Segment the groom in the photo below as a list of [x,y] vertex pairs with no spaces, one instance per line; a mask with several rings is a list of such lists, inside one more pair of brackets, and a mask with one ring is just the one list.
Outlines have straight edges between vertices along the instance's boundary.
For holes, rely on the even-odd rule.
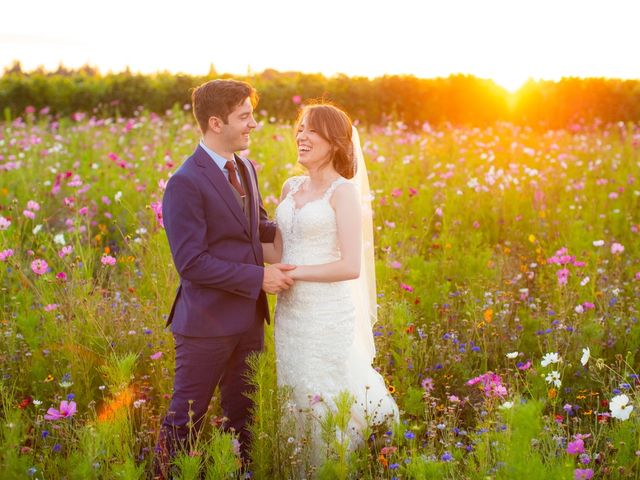
[[192,92],[193,113],[202,133],[202,138],[195,151],[170,178],[166,187],[162,208],[164,225],[175,266],[180,278],[180,285],[168,319],[175,341],[176,362],[173,394],[168,412],[163,422],[157,446],[156,471],[164,477],[169,460],[179,448],[189,449],[188,443],[200,429],[214,390],[220,384],[222,409],[228,421],[225,427],[238,433],[243,457],[247,461],[249,437],[246,426],[252,402],[245,395],[249,390],[246,380],[248,355],[263,349],[264,320],[270,321],[266,293],[273,294],[290,287],[294,282],[283,272],[295,268],[281,263],[264,267],[261,242],[273,242],[276,225],[269,221],[259,193],[255,169],[250,161],[234,153],[248,148],[250,132],[257,126],[252,113],[258,99],[256,92],[248,83],[231,80],[212,80],[201,85]]

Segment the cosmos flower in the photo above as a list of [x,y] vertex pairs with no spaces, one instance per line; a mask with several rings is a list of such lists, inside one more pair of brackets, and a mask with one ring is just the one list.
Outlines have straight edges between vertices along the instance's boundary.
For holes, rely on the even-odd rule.
[[558,353],[554,352],[544,354],[541,364],[544,367],[549,366],[547,365],[558,363],[560,360]]
[[76,404],[74,401],[70,401],[62,400],[59,409],[49,408],[47,412],[48,413],[44,415],[44,419],[54,421],[73,416],[76,412]]
[[560,374],[558,371],[554,370],[547,374],[545,378],[546,382],[553,385],[558,388],[560,387],[562,383],[560,378]]
[[621,394],[613,397],[609,403],[610,412],[613,417],[623,421],[628,419],[634,407],[630,405],[630,401],[629,397],[625,394]]
[[48,266],[47,262],[45,260],[39,259],[35,259],[31,264],[31,268],[34,273],[38,275],[42,275],[47,272]]
[[615,255],[616,254],[624,252],[624,246],[619,243],[615,242],[611,245],[611,253]]

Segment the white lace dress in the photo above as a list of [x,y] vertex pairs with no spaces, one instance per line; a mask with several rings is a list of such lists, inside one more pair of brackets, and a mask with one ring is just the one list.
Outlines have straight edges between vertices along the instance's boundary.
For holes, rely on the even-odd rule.
[[[362,442],[361,433],[366,424],[375,425],[390,419],[398,421],[398,408],[388,392],[382,377],[367,361],[357,355],[353,347],[355,320],[355,309],[349,281],[331,282],[316,282],[298,281],[290,289],[278,295],[275,316],[275,343],[278,384],[291,386],[297,410],[312,409],[319,418],[327,408],[336,409],[333,399],[339,392],[347,390],[355,399],[348,431],[353,449]],[[336,188],[347,180],[340,177],[328,188],[322,198],[311,201],[297,209],[293,196],[308,177],[294,177],[289,180],[290,191],[276,209],[276,220],[283,239],[282,263],[298,265],[317,265],[340,260],[340,254],[335,213],[329,201]]]

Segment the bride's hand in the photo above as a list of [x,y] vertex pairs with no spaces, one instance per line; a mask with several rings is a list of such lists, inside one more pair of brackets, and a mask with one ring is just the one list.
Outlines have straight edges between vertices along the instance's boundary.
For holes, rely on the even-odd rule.
[[294,266],[296,267],[292,270],[287,271],[283,272],[283,273],[293,280],[298,280],[300,275],[300,269],[303,267],[298,266]]

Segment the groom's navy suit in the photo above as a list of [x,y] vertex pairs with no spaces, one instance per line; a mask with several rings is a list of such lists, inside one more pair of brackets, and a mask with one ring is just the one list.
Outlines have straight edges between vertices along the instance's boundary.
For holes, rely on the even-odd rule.
[[276,226],[269,221],[260,196],[254,167],[248,160],[235,156],[238,173],[247,196],[243,199],[234,189],[221,169],[202,147],[198,146],[192,156],[187,159],[168,181],[163,200],[163,220],[173,259],[180,278],[180,285],[167,322],[175,337],[176,363],[173,395],[168,414],[163,423],[159,447],[165,445],[172,452],[176,441],[184,441],[189,433],[190,409],[194,425],[198,428],[209,404],[216,385],[220,384],[224,414],[229,419],[227,427],[237,430],[244,449],[249,441],[245,427],[251,404],[244,394],[248,389],[245,379],[247,354],[263,349],[264,320],[269,321],[268,303],[262,285],[264,270],[261,242],[273,242]]

